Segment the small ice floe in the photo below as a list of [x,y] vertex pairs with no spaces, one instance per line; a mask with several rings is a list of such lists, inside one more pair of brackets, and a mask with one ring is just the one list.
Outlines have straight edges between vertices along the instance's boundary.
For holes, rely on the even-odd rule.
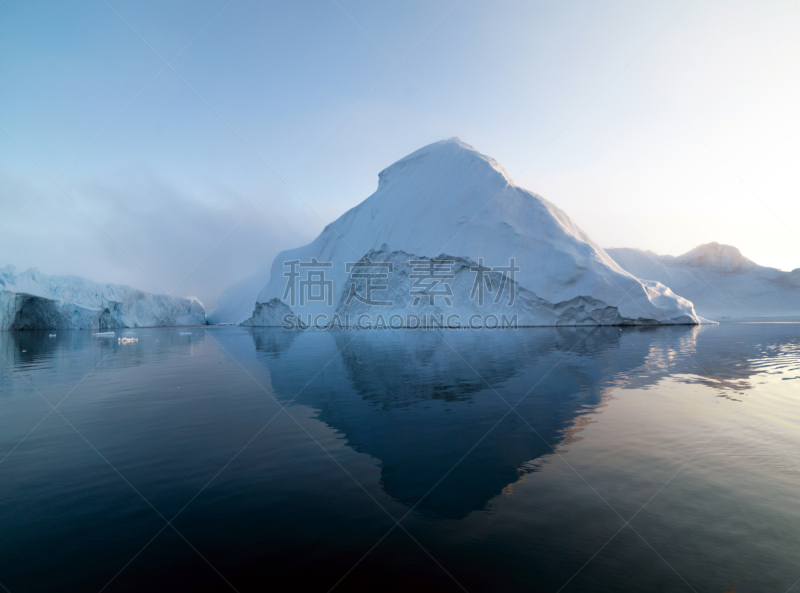
[[124,332],[121,337],[118,338],[118,343],[122,344],[133,343],[138,342],[138,337],[132,332]]
[[115,337],[117,333],[113,332],[98,332],[93,334],[96,337]]
[[56,337],[56,334],[49,334],[49,338],[52,338]]
[[193,333],[191,332],[179,332],[179,335],[193,335]]

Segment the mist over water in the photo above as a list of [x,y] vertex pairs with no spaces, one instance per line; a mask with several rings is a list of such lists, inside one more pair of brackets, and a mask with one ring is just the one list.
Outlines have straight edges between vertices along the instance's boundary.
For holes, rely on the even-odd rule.
[[639,328],[547,328],[494,331],[284,331],[278,328],[136,329],[137,342],[125,344],[84,331],[0,332],[0,582],[11,591],[232,590],[226,580],[238,590],[418,590],[519,591],[684,591],[787,591],[800,575],[800,357],[799,324],[772,324]]

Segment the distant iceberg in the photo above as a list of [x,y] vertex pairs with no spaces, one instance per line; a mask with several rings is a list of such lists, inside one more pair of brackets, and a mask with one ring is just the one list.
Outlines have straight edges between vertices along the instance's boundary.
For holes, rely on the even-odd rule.
[[53,276],[42,274],[35,267],[17,275],[14,265],[0,268],[0,330],[69,329],[94,329],[102,331],[115,328],[159,326],[184,326],[205,324],[205,311],[198,301],[143,292],[124,285],[101,284],[76,276]]
[[253,315],[255,303],[259,293],[263,288],[269,275],[268,269],[247,277],[231,286],[220,295],[217,305],[208,313],[207,320],[210,325],[218,325],[239,324]]
[[[495,270],[514,262],[519,269],[512,281],[519,298],[514,307],[502,307],[491,314],[517,312],[520,325],[593,325],[700,324],[692,304],[657,281],[642,281],[622,268],[559,208],[538,195],[517,186],[500,164],[455,138],[431,144],[403,158],[380,173],[377,192],[330,224],[311,244],[280,253],[273,262],[269,276],[261,274],[262,289],[254,302],[252,294],[258,278],[250,278],[229,290],[220,301],[231,314],[215,316],[215,322],[240,322],[246,306],[250,313],[245,325],[280,325],[285,315],[333,317],[337,312],[364,312],[359,302],[345,303],[352,282],[353,262],[379,257],[395,263],[391,277],[386,277],[386,294],[407,295],[413,286],[409,260],[435,259],[453,261],[448,278],[449,301],[440,298],[428,306],[446,315],[459,315],[464,322],[477,311],[470,274],[482,264]],[[294,300],[287,294],[288,282],[296,280],[286,264],[290,261],[328,266],[323,271],[332,298]],[[424,302],[398,298],[393,301],[391,313],[402,315],[419,311]],[[370,306],[372,316],[391,311]],[[484,313],[496,305],[493,299]]]
[[616,248],[605,250],[623,268],[635,276],[660,282],[668,286],[676,293],[692,301],[699,315],[716,321],[773,318],[800,318],[800,268],[787,272],[759,265],[745,257],[736,247],[713,242],[699,246],[680,256],[668,256],[632,248]]

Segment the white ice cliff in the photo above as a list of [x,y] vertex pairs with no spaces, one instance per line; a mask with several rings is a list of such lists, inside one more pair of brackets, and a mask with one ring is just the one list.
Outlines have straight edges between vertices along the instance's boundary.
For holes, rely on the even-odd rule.
[[[616,263],[559,208],[534,193],[517,186],[499,164],[456,138],[427,145],[380,172],[378,189],[371,196],[327,226],[311,244],[279,253],[273,262],[268,281],[257,297],[258,307],[247,325],[277,325],[288,310],[302,317],[324,314],[330,318],[338,311],[375,315],[421,313],[426,306],[447,316],[458,314],[464,324],[473,313],[519,313],[519,325],[630,324],[695,324],[700,322],[691,303],[657,282],[639,280]],[[356,262],[369,255],[393,261],[395,270],[379,283],[388,287],[374,296],[385,301],[387,293],[396,296],[390,309],[353,301],[345,305],[351,279],[346,264]],[[475,273],[471,269],[482,261],[484,267],[509,266],[512,259],[519,269],[514,276],[517,299],[512,307],[494,303],[494,293],[487,296],[489,303],[481,307],[470,297]],[[433,292],[448,288],[453,294],[450,305],[438,294],[432,303],[424,297],[419,303],[408,297],[417,280],[412,280],[408,259],[449,259],[455,263],[446,269],[456,277],[438,283],[419,281]],[[312,263],[313,259],[331,266],[316,271],[331,282],[332,299],[299,301],[304,288],[299,284],[314,267],[297,267],[300,276],[292,276],[292,268],[284,262]],[[494,272],[496,289],[501,273]]]
[[206,324],[204,308],[198,301],[142,292],[127,286],[97,283],[77,276],[53,276],[42,274],[35,267],[17,275],[14,265],[0,268],[0,330],[63,329],[106,329],[120,327],[183,326]]
[[607,253],[623,268],[638,277],[658,281],[668,286],[676,293],[690,300],[694,305],[699,315],[717,321],[729,319],[786,318],[800,317],[800,268],[787,272],[759,265],[743,256],[737,248],[714,242],[700,246],[678,257],[659,255],[653,252],[630,248],[606,249]]

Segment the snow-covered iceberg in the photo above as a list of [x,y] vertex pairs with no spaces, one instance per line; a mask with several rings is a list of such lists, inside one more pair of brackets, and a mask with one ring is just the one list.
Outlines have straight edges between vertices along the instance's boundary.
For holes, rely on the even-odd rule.
[[76,276],[57,276],[46,275],[33,268],[17,274],[13,265],[0,268],[0,330],[67,329],[105,329],[123,327],[175,326],[205,325],[205,311],[199,301],[142,292],[128,286],[98,283]]
[[[425,301],[448,316],[458,315],[464,324],[478,309],[473,289],[478,268],[486,268],[505,277],[517,292],[515,304],[498,310],[519,313],[519,325],[632,324],[693,324],[700,323],[691,303],[656,281],[642,281],[624,270],[559,208],[538,195],[516,186],[501,165],[456,138],[427,145],[380,172],[377,192],[326,227],[311,244],[279,253],[273,262],[269,278],[258,296],[254,314],[246,323],[250,325],[278,325],[286,310],[302,319],[323,315],[329,319],[354,303],[345,304],[357,268],[353,264],[368,256],[373,261],[394,262],[393,270],[375,284],[386,286],[379,298],[392,294],[397,297],[390,307],[370,306],[369,315],[416,314]],[[454,262],[445,270],[447,278],[436,283],[434,271],[429,282],[411,277],[410,260],[431,260]],[[428,293],[443,290],[434,300],[399,298],[414,288],[427,287]],[[488,299],[496,310],[497,278]],[[364,311],[359,300],[353,313]]]
[[729,319],[800,318],[800,268],[787,272],[759,265],[747,258],[735,247],[713,242],[699,246],[680,256],[668,256],[632,248],[616,248],[605,250],[623,268],[637,277],[658,281],[668,286],[676,293],[692,301],[698,313],[704,317],[719,321]]

